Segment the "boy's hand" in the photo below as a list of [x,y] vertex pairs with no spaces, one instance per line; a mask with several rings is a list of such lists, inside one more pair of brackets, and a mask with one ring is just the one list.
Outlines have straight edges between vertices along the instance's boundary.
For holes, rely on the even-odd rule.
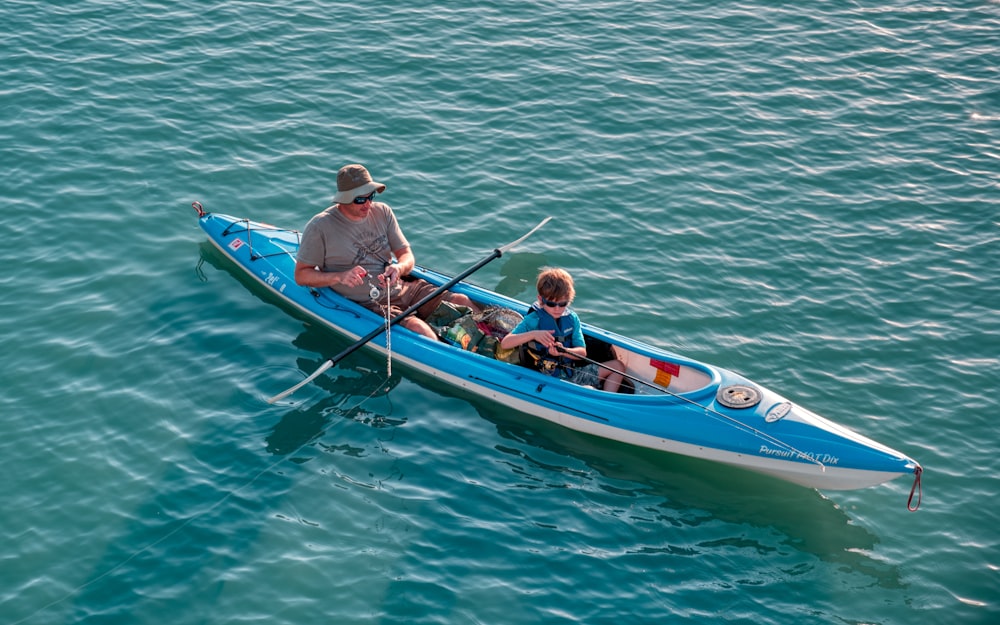
[[557,343],[554,338],[554,330],[537,330],[533,332],[534,336],[534,340],[552,352],[552,351]]

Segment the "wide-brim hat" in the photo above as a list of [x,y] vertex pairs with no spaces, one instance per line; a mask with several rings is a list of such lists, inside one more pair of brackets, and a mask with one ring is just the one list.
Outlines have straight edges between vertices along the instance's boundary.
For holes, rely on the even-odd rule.
[[374,190],[381,194],[387,185],[373,181],[368,171],[364,166],[357,164],[343,166],[338,172],[337,179],[337,193],[333,198],[333,203],[351,203],[355,197],[370,195]]

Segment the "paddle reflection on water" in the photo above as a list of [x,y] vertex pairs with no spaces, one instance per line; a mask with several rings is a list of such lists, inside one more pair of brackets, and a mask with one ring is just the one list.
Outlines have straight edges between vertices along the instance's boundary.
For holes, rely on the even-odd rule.
[[[321,389],[323,398],[305,408],[296,407],[283,415],[266,439],[268,452],[277,455],[291,454],[322,437],[333,417],[347,418],[378,428],[388,428],[406,424],[406,417],[396,418],[391,416],[393,408],[389,392],[399,384],[401,377],[397,375],[387,376],[385,362],[366,353],[356,354],[353,365],[340,365],[314,381],[315,386]],[[331,333],[317,328],[309,327],[292,342],[301,349],[318,352],[331,346]],[[313,371],[321,361],[301,357],[297,363],[303,372]],[[382,402],[385,406],[376,406],[376,402]],[[377,408],[385,408],[381,413]]]
[[399,378],[386,380],[384,372],[367,372],[359,376],[347,371],[336,371],[337,378],[316,379],[316,384],[331,395],[303,409],[296,408],[286,413],[276,425],[266,439],[268,452],[277,455],[291,454],[323,436],[328,425],[333,417],[347,418],[364,423],[376,428],[387,428],[405,424],[406,418],[396,419],[374,411],[369,406],[373,398],[386,395],[387,391],[398,384]]

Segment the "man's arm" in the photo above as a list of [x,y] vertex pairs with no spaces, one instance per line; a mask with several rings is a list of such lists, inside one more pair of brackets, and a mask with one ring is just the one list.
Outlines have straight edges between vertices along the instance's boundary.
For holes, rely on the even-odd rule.
[[399,271],[399,276],[404,276],[409,274],[415,266],[415,257],[410,247],[406,246],[392,252],[396,258],[396,266]]
[[302,262],[296,262],[294,273],[295,282],[300,286],[313,287],[330,287],[340,284],[353,287],[362,284],[367,273],[362,267],[358,266],[343,272],[323,272],[316,267]]

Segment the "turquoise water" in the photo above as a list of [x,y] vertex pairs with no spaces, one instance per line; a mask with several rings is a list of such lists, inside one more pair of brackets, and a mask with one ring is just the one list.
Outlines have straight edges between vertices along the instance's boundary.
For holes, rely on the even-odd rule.
[[[1000,621],[997,399],[1000,345],[1000,6],[995,2],[664,3],[624,1],[283,3],[11,2],[0,7],[0,131],[2,260],[0,482],[0,621],[7,623],[765,623],[994,623]],[[555,220],[518,251],[483,268],[472,281],[524,299],[540,265],[563,265],[577,277],[577,309],[588,321],[743,373],[823,415],[915,457],[925,468],[923,506],[908,513],[909,479],[859,491],[820,493],[737,470],[589,438],[453,391],[430,380],[359,352],[279,406],[263,401],[306,376],[348,343],[289,315],[208,250],[189,203],[298,229],[330,200],[338,167],[363,162],[382,183],[422,264],[456,274],[550,214]]]

